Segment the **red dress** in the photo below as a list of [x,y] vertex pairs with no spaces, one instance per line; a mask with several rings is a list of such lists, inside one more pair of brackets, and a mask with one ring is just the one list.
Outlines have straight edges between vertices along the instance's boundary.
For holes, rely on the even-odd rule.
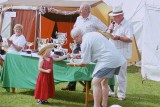
[[55,89],[54,83],[53,79],[54,81],[53,74],[53,69],[52,65],[53,61],[51,57],[50,60],[51,61],[48,61],[44,59],[44,61],[42,67],[44,69],[52,69],[51,73],[47,73],[43,72],[40,71],[40,72],[37,79],[36,84],[35,91],[34,95],[35,99],[46,100],[49,98],[53,98],[54,97]]

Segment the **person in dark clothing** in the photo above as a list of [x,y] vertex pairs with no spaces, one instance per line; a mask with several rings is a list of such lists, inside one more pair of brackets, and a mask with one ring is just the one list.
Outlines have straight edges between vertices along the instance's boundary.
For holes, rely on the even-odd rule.
[[[76,87],[76,81],[72,81],[74,82],[69,82],[67,86],[61,89],[62,90],[64,90],[75,91]],[[76,47],[73,52],[75,54],[77,54],[81,51],[80,44],[77,44]]]
[[[1,34],[0,37],[0,54],[3,55],[6,53],[2,48],[3,40]],[[3,63],[3,60],[0,59],[0,64],[2,67]]]
[[[72,81],[74,82],[69,82],[67,86],[61,89],[62,90],[64,90],[75,91],[76,87],[76,81]],[[75,50],[72,52],[75,54],[77,54],[81,51],[80,44],[77,44]],[[89,81],[89,90],[91,87],[91,81]],[[84,86],[83,92],[85,92],[86,88]],[[87,82],[83,83],[86,84],[86,83]]]
[[6,53],[2,48],[2,46],[3,40],[1,34],[0,36],[0,54],[3,55]]

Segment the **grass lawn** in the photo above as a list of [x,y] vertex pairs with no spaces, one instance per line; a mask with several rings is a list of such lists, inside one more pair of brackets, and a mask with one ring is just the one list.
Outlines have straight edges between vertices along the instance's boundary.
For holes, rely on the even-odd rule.
[[[56,88],[56,93],[55,98],[51,99],[49,99],[50,105],[40,105],[36,104],[36,101],[33,96],[34,91],[29,89],[16,89],[16,93],[10,93],[6,92],[6,90],[2,88],[1,83],[0,81],[0,107],[84,107],[85,98],[85,94],[82,92],[83,88],[78,82],[76,91],[71,92],[67,91],[60,91],[61,87],[65,87],[67,83],[61,83],[55,86]],[[108,105],[118,104],[122,106],[123,107],[160,107],[160,83],[158,82],[150,81],[148,80],[143,82],[143,84],[142,85],[141,74],[140,72],[136,72],[136,68],[133,66],[132,66],[128,68],[128,74],[127,93],[127,99],[123,101],[118,101],[117,98],[115,98],[109,97],[109,100]],[[89,107],[93,107],[93,101],[91,102],[89,102]]]

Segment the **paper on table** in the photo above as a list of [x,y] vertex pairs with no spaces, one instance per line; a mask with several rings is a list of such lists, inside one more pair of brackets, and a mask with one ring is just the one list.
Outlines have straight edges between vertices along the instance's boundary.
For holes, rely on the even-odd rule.
[[111,38],[113,35],[107,32],[102,32],[100,29],[99,32],[100,33],[106,37],[109,38]]
[[27,54],[26,52],[20,52],[20,55],[24,56],[35,57],[39,58],[40,56],[36,53]]
[[32,57],[36,57],[39,58],[40,56],[36,53],[31,53]]
[[31,54],[27,54],[26,52],[20,52],[20,55],[25,56],[31,56]]

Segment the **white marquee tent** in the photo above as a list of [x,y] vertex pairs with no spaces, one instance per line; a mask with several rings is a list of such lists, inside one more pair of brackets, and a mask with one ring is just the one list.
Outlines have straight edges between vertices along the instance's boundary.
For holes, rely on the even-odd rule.
[[160,81],[160,29],[159,31],[160,25],[160,19],[159,21],[160,13],[160,0],[104,0],[106,3],[112,6],[116,5],[117,3],[122,4],[120,3],[124,4],[122,5],[125,16],[125,18],[132,22],[137,43],[142,56],[141,62],[142,62],[141,68],[142,78],[144,79],[148,79],[158,81]]
[[91,4],[91,5],[100,1],[102,0],[1,0],[0,3],[2,3],[4,5],[9,5],[24,6],[53,6],[68,7],[79,7],[81,3],[85,2]]
[[[90,3],[88,4],[92,5],[96,3],[100,2],[100,0],[0,0],[0,4],[3,8],[2,7],[2,11],[4,11],[8,9],[28,9],[35,10],[39,8],[41,6],[45,6],[60,7],[76,7],[78,8],[83,2]],[[6,35],[10,35],[10,28],[9,30],[10,26],[9,28],[11,22],[10,18],[6,17],[5,17],[3,22],[2,35]],[[0,18],[0,22],[2,22],[1,20],[1,16]],[[6,37],[8,36],[4,36]]]
[[[25,26],[23,30],[23,31],[27,31],[24,29],[26,29],[33,34],[31,30],[33,30],[34,29],[35,33],[34,41],[39,35],[40,38],[41,36],[41,27],[42,26],[37,24],[41,24],[42,19],[41,18],[42,15],[39,15],[39,10],[41,6],[44,6],[48,8],[52,8],[64,11],[74,11],[78,9],[81,4],[85,2],[86,3],[90,4],[93,8],[91,9],[93,10],[92,13],[93,14],[97,16],[106,24],[108,23],[108,19],[104,17],[107,17],[107,10],[108,8],[103,1],[99,0],[26,0],[28,1],[22,0],[1,0],[0,3],[1,4],[3,13],[7,10],[11,12],[16,12],[17,15],[19,15],[17,11],[18,10],[27,10],[31,11],[33,10],[36,15],[33,16],[33,18],[37,21],[33,22],[36,23],[35,26],[40,26],[40,27],[30,28],[34,26],[35,25],[31,26],[27,29],[28,27]],[[7,38],[12,34],[12,27],[13,29],[14,22],[13,20],[17,19],[18,16],[14,17],[9,17],[9,19],[4,13],[3,17],[3,26],[1,31],[1,35],[2,35]],[[26,39],[30,41],[33,41],[28,36],[28,33],[25,32]],[[70,18],[68,22],[71,22],[71,20],[75,19],[74,16]],[[52,20],[53,24],[52,22],[53,27],[55,23],[57,24],[57,22],[54,21],[56,20]],[[104,13],[99,11],[102,11],[102,9],[106,10]],[[25,14],[22,14],[23,20]],[[25,24],[22,22],[17,22],[23,24]],[[102,8],[101,9],[98,7],[102,6]],[[69,27],[73,26],[71,25],[71,23]],[[68,30],[67,33],[69,36]],[[49,17],[48,20],[50,20]],[[33,36],[32,37],[34,36],[30,35],[29,36]],[[36,45],[36,41],[33,42],[35,42]],[[65,45],[68,46],[68,45],[69,44]],[[36,16],[36,18],[34,17],[35,16]],[[31,23],[30,21],[29,23]],[[57,26],[59,26],[58,24]],[[0,28],[1,30],[1,26]],[[42,30],[44,30],[43,28]],[[10,33],[11,30],[11,34]],[[65,30],[64,32],[66,32]],[[97,6],[98,5],[100,6]],[[111,11],[111,8],[110,9]],[[40,16],[40,19],[39,17]],[[37,32],[38,31],[40,32]]]
[[158,0],[147,0],[145,7],[145,14],[144,23],[143,36],[142,41],[143,39],[142,48],[142,68],[141,73],[142,71],[142,76],[144,79],[148,79],[158,81],[160,81],[160,29],[159,31],[160,25],[160,19],[159,21],[160,13],[160,1]]

